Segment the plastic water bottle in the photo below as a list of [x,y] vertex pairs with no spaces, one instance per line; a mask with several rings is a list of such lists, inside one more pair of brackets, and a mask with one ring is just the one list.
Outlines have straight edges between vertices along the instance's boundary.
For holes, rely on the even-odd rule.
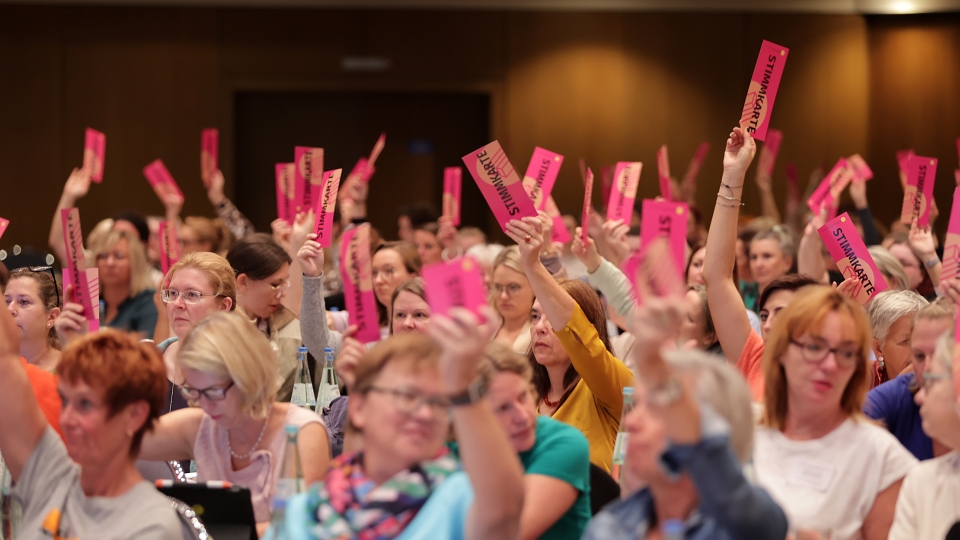
[[308,352],[306,347],[300,347],[298,351],[298,360],[299,364],[297,376],[295,380],[291,399],[291,403],[295,405],[313,410],[317,405],[313,390],[312,378],[311,378],[307,361],[307,356]]
[[272,511],[269,537],[275,540],[286,538],[284,531],[287,506],[291,498],[305,490],[303,475],[297,444],[298,427],[293,425],[285,425],[285,431],[287,438],[280,475],[277,480],[272,502]]
[[663,536],[664,540],[685,540],[685,529],[684,524],[681,520],[675,519],[669,519],[664,521],[662,528]]
[[317,412],[329,408],[332,401],[340,396],[339,382],[334,367],[334,354],[332,348],[328,347],[324,349],[324,365],[321,374],[321,379],[318,391],[317,402]]
[[625,461],[628,439],[628,434],[625,428],[625,420],[627,416],[634,408],[634,387],[631,386],[623,388],[623,407],[617,434],[612,460],[611,476],[616,480],[620,481],[620,470]]

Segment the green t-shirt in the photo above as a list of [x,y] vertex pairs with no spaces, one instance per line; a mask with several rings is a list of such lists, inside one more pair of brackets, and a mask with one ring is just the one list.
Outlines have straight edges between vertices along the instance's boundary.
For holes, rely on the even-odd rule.
[[539,538],[546,540],[579,540],[591,516],[590,501],[590,468],[589,445],[585,436],[577,429],[564,423],[545,416],[538,416],[536,430],[536,442],[530,450],[518,454],[526,474],[537,474],[556,478],[569,484],[580,492],[574,503],[561,518]]

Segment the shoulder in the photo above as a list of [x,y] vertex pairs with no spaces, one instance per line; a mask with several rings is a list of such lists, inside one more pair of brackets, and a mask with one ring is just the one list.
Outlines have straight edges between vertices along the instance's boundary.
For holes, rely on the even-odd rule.
[[874,452],[883,457],[885,462],[897,464],[906,467],[915,465],[918,461],[891,432],[868,419],[862,417],[849,420],[845,423],[851,427],[842,436],[841,440],[868,448],[872,448]]
[[537,420],[535,447],[547,448],[551,448],[555,447],[562,448],[566,451],[577,451],[581,449],[588,453],[589,444],[586,438],[580,430],[570,425],[552,418],[540,415]]
[[300,335],[300,328],[299,321],[292,311],[282,305],[279,310],[270,316],[270,327],[275,329],[279,337],[295,337],[299,339]]
[[312,423],[323,424],[322,418],[313,411],[302,407],[289,404],[278,404],[278,406],[285,406],[287,411],[280,411],[285,413],[285,425],[294,425],[301,429],[305,426]]
[[161,540],[174,539],[179,540],[184,538],[184,526],[172,501],[167,497],[156,490],[153,486],[146,482],[142,482],[133,488],[129,494],[128,507],[137,511],[130,513],[136,515],[136,520],[131,523],[130,536],[140,539],[154,539]]
[[154,307],[153,301],[153,297],[156,292],[156,289],[149,288],[151,289],[146,289],[133,296],[129,299],[131,303],[138,308],[147,305]]

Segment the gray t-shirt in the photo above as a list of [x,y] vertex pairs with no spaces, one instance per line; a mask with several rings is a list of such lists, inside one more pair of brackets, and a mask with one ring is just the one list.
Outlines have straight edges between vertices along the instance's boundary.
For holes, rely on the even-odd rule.
[[52,428],[48,427],[31,454],[13,493],[23,504],[23,519],[18,540],[50,539],[56,537],[81,540],[95,539],[110,540],[136,539],[141,540],[181,540],[186,538],[184,528],[169,500],[146,481],[139,483],[119,497],[86,497],[80,485],[80,467],[71,460],[61,439]]

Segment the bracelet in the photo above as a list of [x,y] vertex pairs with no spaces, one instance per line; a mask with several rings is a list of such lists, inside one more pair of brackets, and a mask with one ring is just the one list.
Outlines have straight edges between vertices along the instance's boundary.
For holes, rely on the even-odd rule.
[[[717,196],[731,202],[737,201],[736,202],[740,203],[739,206],[744,206],[746,205],[742,202],[740,198],[730,197],[718,193]],[[737,205],[733,205],[734,207]]]
[[450,251],[450,248],[444,248],[441,253],[441,256],[444,261],[448,261],[455,258],[459,257],[463,255],[463,250],[458,245],[456,248],[456,254],[452,256],[448,255],[448,251]]
[[743,184],[742,184],[738,186],[731,186],[727,184],[721,182],[721,186],[730,189],[731,191],[735,188],[742,188],[743,186]]
[[924,265],[926,269],[931,269],[941,262],[938,257],[934,257],[924,262]]

